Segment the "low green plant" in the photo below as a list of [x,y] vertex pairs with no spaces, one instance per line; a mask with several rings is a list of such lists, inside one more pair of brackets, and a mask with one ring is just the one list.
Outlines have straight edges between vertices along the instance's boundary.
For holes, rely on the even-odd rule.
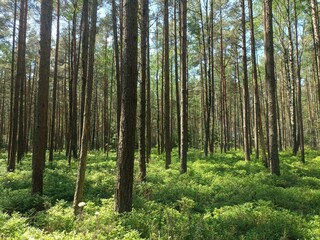
[[[164,157],[156,155],[153,148],[150,162],[147,166],[147,182],[142,183],[135,178],[134,187],[133,212],[118,215],[114,210],[114,196],[116,156],[113,151],[108,158],[100,151],[89,152],[85,185],[84,206],[80,216],[74,217],[72,203],[77,173],[77,161],[72,161],[70,167],[64,154],[55,154],[53,163],[46,167],[44,183],[44,196],[31,196],[31,156],[28,155],[13,173],[7,173],[5,167],[6,159],[0,159],[0,238],[9,239],[191,239],[306,239],[320,239],[320,176],[318,152],[307,150],[306,164],[301,164],[297,158],[286,152],[280,154],[281,176],[272,176],[262,165],[260,161],[244,161],[242,152],[232,152],[225,154],[216,153],[206,158],[200,150],[190,149],[188,161],[188,173],[180,175],[180,166],[177,149],[173,149],[171,169],[164,170]],[[136,163],[135,176],[139,175]]]

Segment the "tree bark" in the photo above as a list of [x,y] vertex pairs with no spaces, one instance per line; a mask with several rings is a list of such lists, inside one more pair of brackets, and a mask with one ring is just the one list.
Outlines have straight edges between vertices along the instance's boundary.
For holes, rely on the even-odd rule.
[[170,93],[170,77],[169,73],[170,69],[169,68],[170,64],[169,55],[169,17],[168,0],[165,0],[164,3],[164,129],[166,160],[165,168],[168,169],[171,163],[171,147],[170,126],[170,97],[169,99]]
[[148,0],[141,0],[141,12],[142,17],[141,22],[141,73],[140,96],[140,134],[139,157],[139,181],[146,181],[146,130],[146,93],[147,71],[147,64],[148,34],[148,21],[149,17],[148,16],[149,12],[148,5],[149,4]]
[[57,95],[57,90],[58,70],[58,64],[59,50],[60,30],[60,0],[57,0],[57,21],[56,44],[55,53],[54,74],[53,88],[52,99],[52,110],[51,121],[50,134],[51,138],[50,139],[49,158],[49,162],[52,162],[53,160],[54,143],[58,140],[56,139],[55,126],[56,115]]
[[301,80],[301,63],[300,65],[301,60],[299,52],[298,32],[298,28],[297,24],[298,22],[297,15],[297,11],[296,0],[294,0],[294,19],[295,25],[294,23],[295,29],[295,39],[296,59],[297,72],[298,90],[297,88],[298,93],[297,100],[298,110],[298,114],[299,134],[299,139],[300,151],[301,151],[300,155],[300,159],[302,163],[305,163],[304,142],[304,135],[303,118],[302,105]]
[[11,74],[10,101],[10,107],[9,126],[10,126],[9,133],[9,137],[8,156],[8,165],[10,161],[10,160],[12,144],[12,139],[13,133],[12,135],[13,127],[13,110],[14,102],[13,102],[15,87],[14,89],[15,84],[14,80],[15,80],[14,72],[15,68],[15,58],[16,32],[17,9],[17,0],[15,0],[14,3],[14,10],[13,29],[12,41],[11,56]]
[[242,59],[243,81],[243,114],[244,120],[243,124],[244,140],[244,144],[245,160],[249,161],[250,159],[250,121],[249,100],[249,94],[248,79],[247,62],[246,33],[246,29],[245,8],[245,1],[241,0],[241,8],[242,12],[241,16],[242,28]]
[[38,194],[42,195],[43,191],[43,177],[44,171],[45,159],[47,140],[47,133],[48,125],[47,127],[48,111],[48,96],[49,88],[50,66],[51,34],[52,16],[52,0],[41,0],[41,17],[40,24],[41,22],[40,31],[41,36],[40,43],[40,56],[39,79],[38,84],[37,103],[35,111],[35,121],[34,140],[33,145],[32,170],[32,194]]
[[320,67],[320,36],[319,25],[318,6],[318,2],[315,0],[311,0],[311,5],[312,21],[313,33],[313,37],[316,55],[315,57],[316,63],[316,70],[317,90],[318,100],[320,104],[320,73],[319,75]]
[[274,71],[274,57],[273,34],[273,28],[272,24],[273,20],[272,4],[272,0],[264,0],[264,45],[265,49],[264,52],[265,56],[266,80],[268,96],[268,100],[269,130],[269,152],[270,170],[271,174],[280,175],[280,171],[278,149],[277,127],[276,106],[277,108],[276,99],[276,81]]
[[88,74],[88,57],[89,35],[89,1],[87,0],[83,0],[82,11],[81,23],[82,29],[82,37],[81,56],[82,72],[81,81],[82,79],[81,91],[80,112],[80,124],[79,129],[80,149],[81,147],[81,142],[83,126],[84,116],[83,118],[84,113],[85,103],[86,94],[86,90]]
[[21,71],[22,73],[20,81],[19,98],[19,115],[18,120],[19,118],[18,125],[19,123],[18,130],[18,143],[17,160],[18,164],[22,159],[26,151],[25,144],[26,144],[25,135],[25,109],[24,107],[26,103],[25,102],[25,97],[26,75],[26,39],[27,23],[27,19],[28,1],[26,1],[26,4],[24,14],[24,19],[22,29],[23,27],[23,46],[22,50],[23,52],[21,60]]
[[23,77],[25,74],[25,67],[23,66],[25,55],[25,41],[26,33],[25,35],[26,29],[25,17],[27,10],[27,0],[21,0],[20,5],[19,29],[18,38],[18,45],[17,68],[17,72],[15,80],[14,92],[12,108],[12,119],[11,138],[9,150],[8,166],[7,171],[14,171],[16,163],[17,143],[18,126],[19,114],[19,93],[21,86]]
[[124,42],[123,75],[121,111],[120,130],[118,147],[117,177],[115,195],[115,210],[120,213],[124,212],[128,212],[132,210],[133,173],[134,161],[135,132],[136,124],[137,92],[137,37],[138,33],[137,26],[137,7],[138,5],[137,0],[125,0],[124,5]]
[[188,97],[187,81],[188,83],[187,74],[187,19],[187,0],[181,0],[181,131],[180,164],[180,173],[187,173],[187,162],[188,140]]
[[114,43],[115,64],[115,72],[117,91],[117,134],[119,134],[120,125],[121,105],[121,87],[120,68],[119,49],[118,34],[117,17],[117,13],[116,4],[115,0],[112,0],[112,11],[113,31],[113,36],[114,40],[113,45]]
[[180,156],[180,148],[181,138],[180,134],[181,130],[181,122],[180,111],[181,113],[180,106],[180,101],[179,82],[179,77],[178,52],[178,39],[177,24],[178,20],[177,15],[178,10],[177,7],[177,1],[180,1],[178,0],[174,0],[174,55],[175,75],[175,81],[176,105],[177,123],[178,143],[178,152]]

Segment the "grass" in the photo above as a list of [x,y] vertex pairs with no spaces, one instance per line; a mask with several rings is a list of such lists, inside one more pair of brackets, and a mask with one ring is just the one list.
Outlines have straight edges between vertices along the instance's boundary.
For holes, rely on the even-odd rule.
[[[188,154],[188,172],[180,176],[177,152],[173,151],[173,162],[169,170],[164,170],[164,157],[153,154],[147,169],[147,183],[140,183],[135,179],[133,209],[132,213],[118,214],[113,211],[113,193],[114,195],[116,158],[113,152],[108,158],[101,152],[90,152],[87,166],[85,190],[85,206],[81,215],[77,219],[73,217],[72,202],[76,178],[77,161],[73,161],[71,167],[62,153],[54,155],[54,163],[45,167],[44,197],[31,196],[31,156],[27,155],[14,173],[6,173],[6,153],[0,152],[0,239],[148,239],[320,239],[320,152],[307,150],[306,164],[299,163],[298,158],[285,151],[280,154],[281,168],[281,177],[273,176],[257,161],[245,162],[241,152],[233,152],[205,157],[199,150],[191,149]],[[135,176],[139,175],[135,168]]]

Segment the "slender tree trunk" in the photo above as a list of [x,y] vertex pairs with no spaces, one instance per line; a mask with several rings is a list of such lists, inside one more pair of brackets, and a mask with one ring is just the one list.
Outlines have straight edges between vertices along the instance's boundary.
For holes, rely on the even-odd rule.
[[[146,160],[147,164],[150,160],[151,150],[151,125],[151,95],[150,84],[151,86],[150,79],[150,56],[149,37],[149,31],[147,31],[147,62],[146,66],[147,70],[147,76],[146,89],[147,113],[146,134],[146,142],[147,140],[146,147]],[[148,21],[148,30],[149,28],[149,19]]]
[[[157,151],[159,156],[161,152],[161,142],[160,119],[160,108],[159,89],[159,55],[157,50],[156,57],[156,95],[157,113]],[[156,23],[156,46],[158,46],[158,20]]]
[[254,24],[253,19],[253,11],[252,0],[248,0],[249,13],[250,29],[251,52],[251,59],[253,71],[254,89],[254,102],[255,112],[254,110],[255,116],[254,115],[255,123],[255,143],[256,157],[258,160],[259,156],[259,140],[262,152],[262,160],[263,164],[267,167],[266,145],[265,142],[263,129],[261,115],[260,99],[259,95],[258,76],[257,68],[256,63],[256,54],[255,47],[256,49],[255,40]]
[[210,8],[210,33],[211,51],[209,52],[209,56],[211,55],[211,81],[211,108],[212,122],[211,135],[211,139],[210,152],[213,153],[215,149],[214,150],[215,142],[215,79],[214,75],[215,71],[214,72],[215,67],[214,58],[214,38],[213,40],[214,34],[214,22],[213,13],[214,9],[213,5],[214,1],[212,0],[211,0]]
[[104,86],[103,91],[104,89],[103,100],[103,135],[104,153],[107,153],[108,156],[109,146],[109,137],[108,139],[109,133],[109,123],[107,115],[108,115],[109,103],[108,98],[109,100],[109,84],[107,68],[108,61],[107,60],[107,42],[105,42],[105,49],[104,62]]
[[[76,36],[77,2],[77,0],[75,0],[74,5],[73,21],[72,32],[72,45],[71,43],[72,50],[71,48],[72,53],[71,57],[72,61],[71,72],[71,94],[70,113],[70,117],[69,122],[70,120],[69,129],[69,135],[70,133],[69,139],[70,143],[69,144],[70,149],[69,150],[69,165],[71,162],[71,156],[73,156],[73,158],[77,158],[77,96],[78,74],[78,58]],[[81,41],[82,40],[79,40],[79,46]]]
[[14,104],[13,99],[14,95],[14,91],[15,81],[14,83],[15,78],[14,74],[15,68],[15,51],[16,39],[15,41],[16,35],[16,29],[17,9],[17,0],[15,0],[14,3],[14,10],[13,29],[12,41],[11,58],[11,73],[10,100],[10,109],[9,124],[10,122],[9,137],[8,156],[8,165],[10,161],[10,160],[12,144],[12,140],[13,132],[12,134],[13,128],[13,108]]
[[244,120],[243,124],[244,138],[244,144],[245,160],[249,161],[250,159],[250,122],[249,101],[249,97],[248,76],[247,67],[247,63],[246,36],[246,29],[245,8],[245,1],[241,0],[241,4],[242,16],[241,20],[242,22],[242,61],[243,67],[242,65],[243,73],[243,97],[244,95],[243,102],[243,112]]
[[48,111],[48,96],[49,88],[50,66],[51,33],[52,17],[52,0],[41,0],[41,9],[40,32],[41,36],[40,43],[40,58],[39,77],[38,86],[37,103],[35,111],[35,127],[33,148],[32,167],[33,168],[32,175],[32,194],[38,194],[42,195],[43,191],[43,177],[44,171],[45,159],[47,140],[47,133],[48,125],[47,127]]
[[118,147],[117,177],[115,195],[115,210],[120,213],[124,212],[128,212],[132,210],[133,173],[134,163],[135,130],[136,126],[137,91],[137,79],[138,75],[137,70],[137,37],[138,33],[137,24],[137,7],[138,5],[137,0],[125,0],[124,7],[124,14],[125,16],[124,21],[125,25],[124,32],[124,44],[123,72],[122,95],[122,102],[119,140]]
[[268,103],[269,113],[268,111],[269,119],[269,152],[270,170],[271,174],[280,175],[280,171],[278,149],[277,125],[276,108],[276,89],[277,89],[275,76],[274,71],[274,57],[273,34],[273,28],[272,24],[273,20],[272,5],[272,0],[264,0],[264,32],[265,60],[266,74],[266,78],[268,97]]
[[166,161],[165,168],[168,169],[171,163],[171,149],[170,128],[170,97],[169,99],[170,93],[170,77],[169,73],[170,69],[169,68],[170,64],[169,55],[169,17],[168,0],[165,0],[164,3],[164,127],[165,143]]
[[58,65],[59,49],[60,29],[60,0],[57,0],[57,21],[56,44],[55,55],[54,72],[54,76],[52,102],[52,112],[51,119],[50,136],[51,134],[49,153],[49,162],[52,162],[53,160],[54,143],[56,143],[57,139],[56,140],[55,125],[56,115],[57,95],[57,90],[58,70]]
[[[82,15],[81,19],[82,23],[82,37],[81,56],[82,72],[82,76],[81,78],[82,82],[81,91],[80,112],[80,121],[79,130],[80,128],[79,134],[80,144],[81,142],[82,135],[84,116],[83,118],[84,113],[85,103],[86,94],[86,90],[88,74],[88,57],[89,35],[89,1],[87,0],[83,0],[82,11]],[[81,149],[81,144],[80,147]]]
[[146,137],[145,139],[146,133],[146,104],[146,93],[147,71],[147,60],[148,38],[147,40],[148,34],[148,13],[149,15],[148,4],[149,4],[148,0],[141,0],[141,13],[142,17],[141,22],[141,73],[140,96],[140,134],[139,157],[139,181],[146,181]]
[[316,55],[316,59],[315,57],[316,63],[316,69],[317,74],[316,78],[317,82],[317,95],[319,103],[320,103],[320,78],[319,74],[320,68],[320,40],[319,25],[318,6],[318,2],[315,0],[310,0],[311,2],[312,23],[313,31],[313,37]]
[[0,82],[2,77],[3,81],[3,85],[1,82],[2,87],[3,87],[2,91],[1,106],[1,110],[2,114],[0,118],[0,150],[3,146],[4,141],[3,136],[5,132],[4,131],[5,114],[5,105],[6,87],[6,74],[5,71],[1,77],[0,75]]
[[25,67],[23,66],[25,55],[25,38],[26,34],[25,33],[26,29],[24,29],[26,26],[25,19],[25,15],[27,11],[27,0],[21,0],[20,5],[19,31],[18,42],[17,70],[14,89],[13,103],[12,108],[12,118],[11,141],[9,154],[8,165],[7,171],[14,171],[16,163],[17,143],[18,126],[19,114],[19,93],[23,79]]
[[[75,215],[79,213],[79,208],[78,204],[83,200],[84,187],[86,164],[87,158],[87,154],[89,143],[89,136],[91,116],[91,111],[92,93],[93,85],[94,65],[95,45],[96,31],[97,9],[97,0],[93,0],[92,6],[91,23],[90,37],[89,44],[89,65],[87,82],[85,98],[85,107],[84,112],[83,127],[82,131],[80,157],[78,167],[78,172],[75,192],[73,206]],[[83,64],[88,64],[84,62],[83,60]]]
[[296,0],[294,0],[294,19],[295,25],[294,23],[295,29],[295,39],[296,59],[297,72],[298,90],[297,102],[298,108],[298,115],[299,133],[300,139],[299,137],[299,142],[301,154],[300,155],[300,159],[302,163],[305,163],[304,142],[304,137],[303,116],[302,108],[301,89],[301,63],[300,65],[301,60],[299,52],[298,32],[298,28],[297,23],[298,25],[297,13]]
[[290,3],[288,0],[287,5],[287,9],[288,27],[289,49],[289,67],[288,65],[289,73],[289,84],[288,82],[289,90],[289,98],[290,116],[290,120],[292,140],[292,151],[293,155],[296,155],[298,150],[297,134],[296,107],[296,72],[294,58],[294,47],[292,33],[291,22],[291,18]]
[[23,45],[22,52],[23,50],[21,61],[21,71],[22,73],[20,82],[19,99],[19,120],[18,125],[19,123],[18,130],[18,145],[17,158],[17,162],[21,161],[25,153],[25,128],[24,121],[26,116],[25,115],[24,109],[25,101],[25,95],[26,73],[26,66],[25,62],[26,54],[26,37],[27,23],[27,19],[28,1],[26,1],[25,5],[26,3],[24,14],[24,19],[22,29],[23,27]]
[[188,71],[187,66],[187,0],[181,0],[181,143],[180,152],[180,173],[187,173],[187,162],[188,140],[188,93],[187,84],[188,80],[187,71]]
[[205,127],[204,148],[204,153],[206,157],[208,155],[210,136],[210,110],[211,112],[209,100],[210,91],[208,85],[208,68],[206,46],[206,42],[204,28],[204,24],[202,10],[201,1],[199,1],[200,22],[201,26],[201,33],[202,41],[201,46],[202,44],[203,70],[203,74],[201,74],[201,77],[203,77],[204,87],[204,98],[205,102],[204,107],[204,123]]
[[178,143],[178,152],[180,156],[180,148],[181,138],[180,134],[181,130],[181,122],[180,111],[181,113],[180,106],[180,101],[179,82],[179,77],[178,52],[178,39],[177,24],[178,20],[177,15],[178,8],[177,10],[177,1],[180,1],[178,0],[174,0],[174,55],[175,75],[175,81],[176,105],[177,123]]
[[[113,37],[114,43],[113,41],[114,46],[115,60],[115,68],[116,66],[115,72],[117,91],[117,133],[119,134],[120,125],[121,105],[121,87],[120,68],[119,48],[118,35],[117,17],[117,13],[116,4],[115,0],[112,0],[112,11],[113,31]],[[120,26],[120,30],[122,29]],[[122,22],[122,20],[119,21]]]

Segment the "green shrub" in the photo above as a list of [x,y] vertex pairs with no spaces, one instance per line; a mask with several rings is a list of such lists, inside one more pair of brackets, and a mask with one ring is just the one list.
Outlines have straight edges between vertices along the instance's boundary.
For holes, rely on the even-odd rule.
[[214,239],[294,239],[303,239],[309,237],[307,230],[307,222],[299,215],[291,213],[287,210],[275,210],[273,205],[269,202],[260,201],[255,203],[247,203],[230,207],[228,206],[216,209],[211,213],[204,216],[204,220],[206,224],[206,228],[207,236],[214,233]]
[[66,201],[62,200],[60,200],[52,207],[47,211],[46,224],[46,230],[50,232],[59,231],[64,231],[69,232],[73,230],[74,226],[74,217],[73,208],[69,206],[69,205]]
[[12,213],[12,215],[9,215],[0,211],[0,238],[3,239],[18,238],[24,232],[27,225],[26,223],[27,219],[23,217],[19,214],[17,213]]

